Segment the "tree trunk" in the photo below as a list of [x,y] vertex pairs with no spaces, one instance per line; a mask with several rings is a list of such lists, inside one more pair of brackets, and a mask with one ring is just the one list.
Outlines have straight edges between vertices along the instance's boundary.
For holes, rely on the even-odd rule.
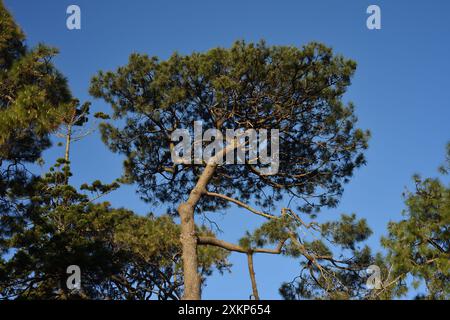
[[70,157],[70,149],[72,133],[72,125],[68,125],[67,127],[66,138],[65,153],[65,157],[64,157],[66,162],[68,162]]
[[248,266],[249,271],[252,287],[253,296],[255,300],[259,300],[259,295],[258,293],[256,280],[253,263],[253,253],[249,252],[248,254],[247,252]]
[[[65,165],[66,167],[70,159],[70,150],[72,138],[72,126],[70,123],[67,127],[66,137],[65,154],[64,158],[66,162]],[[65,176],[65,184],[68,185],[69,181],[69,177],[66,171]]]
[[196,185],[190,193],[188,200],[180,205],[178,210],[181,220],[181,231],[180,240],[182,248],[183,271],[184,279],[184,291],[183,300],[199,300],[201,297],[200,275],[198,273],[197,234],[196,236],[194,214],[195,208],[201,197],[205,193],[207,185],[214,173],[217,166],[216,164],[208,164],[205,168]]

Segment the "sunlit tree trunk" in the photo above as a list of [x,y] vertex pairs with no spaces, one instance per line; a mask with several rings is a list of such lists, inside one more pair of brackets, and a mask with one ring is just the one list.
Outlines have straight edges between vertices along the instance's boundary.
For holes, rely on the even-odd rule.
[[180,205],[178,210],[181,220],[181,231],[180,240],[182,248],[182,253],[184,280],[184,300],[197,300],[201,299],[201,291],[200,284],[201,280],[198,271],[197,237],[195,227],[195,219],[194,221],[195,208],[197,204],[206,190],[207,185],[214,173],[216,168],[216,164],[208,164],[199,179],[196,185],[190,194],[188,200]]

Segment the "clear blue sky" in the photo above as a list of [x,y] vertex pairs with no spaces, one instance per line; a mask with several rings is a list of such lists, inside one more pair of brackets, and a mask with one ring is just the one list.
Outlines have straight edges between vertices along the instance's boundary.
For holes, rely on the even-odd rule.
[[[436,176],[436,167],[443,162],[445,143],[450,140],[450,43],[450,2],[446,0],[422,1],[336,0],[294,1],[213,1],[53,0],[28,1],[22,0],[4,0],[7,6],[26,33],[29,46],[42,41],[61,50],[55,64],[68,78],[73,94],[81,100],[92,100],[88,93],[89,80],[99,70],[110,70],[126,63],[130,53],[139,52],[166,58],[174,51],[185,53],[205,50],[218,46],[229,46],[236,40],[257,41],[264,38],[269,44],[300,46],[310,41],[319,41],[333,47],[335,51],[357,61],[358,69],[346,98],[355,103],[361,127],[370,129],[373,135],[367,152],[368,164],[357,172],[347,188],[338,209],[323,212],[323,217],[331,219],[343,212],[354,213],[366,218],[375,232],[368,243],[378,248],[379,238],[385,233],[387,221],[400,219],[403,206],[402,193],[406,186],[411,186],[411,175],[417,172],[427,176]],[[97,133],[74,145],[72,161],[76,184],[97,179],[108,182],[120,176],[122,158],[110,152],[101,142]],[[298,262],[282,257],[256,256],[255,265],[261,298],[279,299],[278,288],[282,281],[291,280],[298,272]],[[232,274],[215,275],[209,280],[203,296],[208,299],[228,298],[247,299],[251,291],[244,255],[233,254],[230,260],[234,265]],[[220,236],[232,242],[261,221],[234,207],[221,215],[216,213],[213,217],[225,232]],[[150,208],[135,195],[133,185],[117,191],[107,198],[114,206],[123,206],[143,214],[150,211],[161,212],[163,208]],[[69,31],[66,27],[66,7],[71,4],[80,5],[82,15],[82,30]],[[366,27],[366,8],[371,4],[380,5],[382,14],[382,29],[370,31]],[[62,155],[63,149],[55,147],[44,154],[49,164]],[[93,100],[93,111],[109,111],[109,107],[102,102]]]

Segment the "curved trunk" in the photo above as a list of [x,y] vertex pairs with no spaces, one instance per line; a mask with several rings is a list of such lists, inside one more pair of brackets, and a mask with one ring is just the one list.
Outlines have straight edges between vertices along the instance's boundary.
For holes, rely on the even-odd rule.
[[183,300],[199,300],[201,297],[200,275],[198,273],[197,236],[196,234],[194,214],[195,208],[202,196],[206,191],[206,187],[213,175],[217,166],[216,164],[207,164],[196,185],[191,192],[187,201],[181,204],[178,209],[181,220],[181,231],[180,240],[182,248],[183,271],[184,279],[184,291]]

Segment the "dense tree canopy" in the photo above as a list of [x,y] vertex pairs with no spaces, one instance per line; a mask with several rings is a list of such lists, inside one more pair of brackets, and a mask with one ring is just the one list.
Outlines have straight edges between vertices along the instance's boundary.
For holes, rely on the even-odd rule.
[[[373,255],[368,245],[362,246],[357,245],[371,236],[371,231],[368,227],[365,220],[356,220],[356,215],[342,215],[339,221],[328,222],[317,226],[317,237],[307,241],[303,244],[310,254],[316,257],[319,263],[313,264],[308,260],[300,260],[300,273],[292,281],[283,283],[280,289],[281,296],[286,299],[363,299],[370,298],[371,293],[366,284],[366,268],[375,263],[377,257]],[[293,246],[292,256],[298,256],[298,250]]]
[[54,49],[41,45],[31,50],[27,48],[24,42],[24,35],[0,1],[0,129],[0,208],[2,212],[0,230],[0,235],[7,230],[6,212],[17,210],[19,205],[14,199],[26,194],[26,184],[29,176],[23,164],[35,161],[44,149],[51,145],[47,135],[58,126],[55,116],[71,98],[66,81],[54,67],[51,62],[52,57],[58,52]]
[[[313,42],[300,50],[294,47],[268,47],[264,43],[252,44],[237,41],[231,49],[216,48],[204,53],[197,53],[187,56],[175,54],[165,61],[144,55],[132,54],[127,65],[114,72],[100,72],[92,81],[91,93],[96,97],[104,98],[113,107],[113,119],[125,119],[123,128],[107,122],[102,125],[103,139],[113,151],[127,155],[126,175],[139,183],[140,191],[144,198],[149,201],[158,200],[172,207],[187,197],[202,170],[202,166],[174,165],[171,159],[171,132],[179,127],[192,129],[194,121],[202,121],[205,128],[215,128],[225,133],[225,129],[254,128],[279,129],[281,133],[280,146],[280,168],[278,174],[264,176],[258,173],[257,165],[221,166],[217,169],[210,187],[214,192],[237,196],[242,200],[253,198],[259,204],[267,207],[285,191],[293,195],[310,198],[311,202],[305,203],[303,209],[309,210],[322,205],[334,205],[342,190],[342,182],[347,181],[354,168],[365,162],[360,151],[366,147],[367,134],[356,128],[352,105],[345,106],[341,100],[356,66],[354,62],[332,54],[331,49]],[[227,204],[223,200],[213,197],[204,197],[198,204],[198,209],[211,209]],[[262,191],[267,186],[275,193],[265,198]]]
[[[415,186],[415,191],[406,193],[406,209],[403,213],[404,219],[398,222],[391,222],[388,226],[389,235],[382,240],[383,245],[388,249],[388,260],[392,267],[392,277],[405,280],[408,275],[412,276],[414,280],[413,285],[417,288],[421,283],[425,283],[426,293],[422,297],[433,299],[450,299],[450,229],[450,186],[444,180],[436,178],[421,179],[417,174],[414,178]],[[450,143],[447,148],[447,162],[441,169],[444,179],[448,175],[450,167]],[[403,295],[409,288],[404,281],[399,281],[394,289],[397,295]]]
[[66,103],[70,102],[71,96],[65,79],[54,67],[51,62],[52,57],[57,54],[57,50],[41,44],[30,50],[24,45],[24,35],[1,3],[0,5],[0,28],[1,32],[0,37],[0,155],[2,160],[18,160],[31,161],[37,158],[42,148],[48,146],[47,134],[56,128],[58,124],[55,117],[61,110],[60,108]]
[[[131,54],[128,63],[114,71],[99,71],[91,81],[90,92],[93,97],[103,99],[111,106],[113,112],[99,112],[94,116],[104,121],[99,125],[103,141],[113,152],[125,156],[123,175],[108,185],[98,181],[72,186],[71,145],[92,132],[85,126],[91,119],[89,102],[81,103],[72,96],[65,79],[51,61],[58,51],[42,44],[32,48],[26,47],[24,34],[0,0],[0,299],[199,299],[207,279],[213,272],[230,270],[229,253],[246,254],[251,287],[250,298],[260,299],[253,257],[258,254],[285,255],[298,265],[299,275],[281,284],[279,292],[284,299],[390,299],[403,296],[412,288],[426,289],[417,298],[449,299],[450,190],[444,179],[450,171],[450,144],[442,178],[414,178],[416,190],[406,193],[404,220],[389,223],[387,236],[381,240],[387,254],[375,253],[364,243],[372,233],[365,219],[358,219],[355,214],[343,214],[336,220],[319,223],[318,214],[323,208],[334,209],[355,170],[365,164],[364,150],[368,147],[369,132],[358,128],[353,103],[344,103],[344,97],[356,68],[355,62],[335,53],[325,45],[313,42],[300,48],[292,46],[269,46],[263,41],[257,43],[235,42],[231,48],[215,48],[203,53],[174,54],[165,60],[143,54]],[[214,212],[237,206],[258,217],[262,222],[234,243],[216,238]],[[101,198],[120,187],[121,183],[135,183],[141,198],[150,204],[148,215],[139,215],[125,208],[114,208]],[[31,164],[43,164],[42,152],[51,147],[52,135],[64,139],[64,156],[41,177],[33,173]],[[199,139],[181,162],[174,160],[179,136],[173,135],[181,128]],[[81,288],[67,287],[67,268],[73,264],[81,268]],[[368,267],[377,270],[375,289],[367,285]],[[195,125],[200,123],[203,130],[213,129],[218,134],[197,136]],[[272,154],[276,170],[263,160],[265,152]],[[197,147],[206,150],[220,141],[211,154],[196,154]],[[167,212],[153,213],[153,204],[164,204]],[[201,225],[194,220],[200,212],[209,223]],[[228,156],[238,164],[223,163]],[[250,140],[258,137],[257,151]],[[265,140],[261,130],[270,130]],[[230,139],[227,130],[235,133]]]
[[27,48],[24,42],[24,35],[0,1],[0,132],[0,240],[0,254],[4,252],[3,243],[4,239],[12,236],[15,231],[15,217],[23,213],[24,204],[21,199],[28,196],[31,188],[32,178],[25,164],[37,161],[42,151],[50,146],[49,135],[59,124],[54,116],[72,99],[65,80],[51,63],[51,58],[56,54],[56,50],[42,45],[31,50]]
[[[81,104],[72,98],[64,78],[50,62],[57,50],[41,45],[30,51],[25,45],[23,33],[0,1],[0,222],[0,299],[59,299],[80,298],[105,299],[179,299],[183,291],[183,277],[180,266],[179,228],[170,217],[138,216],[126,209],[114,209],[107,203],[97,203],[97,199],[117,188],[119,183],[103,184],[99,181],[81,186],[84,194],[69,184],[70,171],[70,145],[84,135],[77,135],[76,128],[82,128],[89,118],[89,103]],[[41,177],[34,175],[29,168],[51,144],[50,135],[54,132],[65,139],[65,154],[48,173]],[[214,267],[222,271],[228,268],[227,253],[217,248],[204,248],[199,254],[202,280],[212,273]],[[67,269],[71,264],[80,266],[82,273],[82,290],[70,291],[66,285]],[[214,234],[200,227],[198,233],[210,236]]]
[[[325,206],[334,207],[343,191],[343,185],[352,175],[354,169],[365,163],[362,152],[367,146],[368,133],[356,128],[356,120],[352,104],[346,105],[341,101],[356,67],[355,62],[333,54],[332,50],[318,43],[312,43],[302,48],[277,46],[270,47],[263,42],[256,44],[237,42],[229,49],[217,48],[204,53],[195,53],[185,56],[175,54],[165,61],[145,55],[132,54],[127,65],[112,72],[100,72],[92,80],[91,95],[102,98],[113,107],[112,119],[123,119],[121,127],[109,121],[101,125],[103,139],[112,151],[126,155],[125,177],[137,183],[143,199],[152,202],[157,201],[168,204],[171,213],[177,209],[181,217],[184,269],[188,298],[199,299],[196,249],[198,244],[221,246],[216,242],[197,238],[193,225],[194,212],[211,211],[227,207],[232,203],[248,208],[250,201],[268,210],[284,197],[297,198],[299,210],[309,213]],[[219,157],[235,151],[239,138],[213,155],[213,160],[196,162],[176,163],[171,157],[174,146],[171,134],[177,129],[187,129],[193,133],[194,121],[201,121],[203,127],[218,130],[226,137],[226,130],[275,129],[279,131],[279,166],[274,174],[266,174],[260,153],[257,162],[248,161],[250,156],[245,156],[247,161],[240,165],[221,165]],[[249,210],[270,219],[275,216],[252,209]],[[203,146],[209,142],[202,139]]]
[[[86,194],[79,193],[72,186],[64,184],[68,169],[63,158],[45,177],[34,183],[35,194],[21,219],[16,220],[14,236],[2,243],[15,254],[4,260],[0,260],[0,297],[5,298],[36,299],[160,299],[180,299],[183,289],[183,277],[180,266],[179,228],[170,217],[138,216],[126,209],[112,209],[108,203],[95,204]],[[215,248],[205,248],[200,254],[200,258],[203,278],[211,274],[214,264],[221,271],[228,267],[226,252]],[[67,269],[71,265],[80,266],[82,274],[81,290],[71,290],[66,287]],[[104,185],[97,181],[90,185],[83,185],[81,189],[94,194],[103,194],[117,187],[117,184]]]

